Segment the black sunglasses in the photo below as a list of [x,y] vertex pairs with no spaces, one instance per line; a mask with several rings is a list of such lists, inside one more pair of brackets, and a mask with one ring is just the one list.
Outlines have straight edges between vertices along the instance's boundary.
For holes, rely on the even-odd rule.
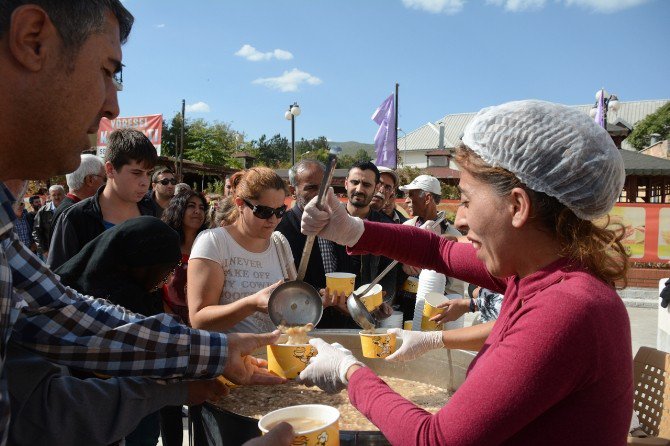
[[177,184],[177,180],[175,179],[163,179],[156,182],[159,183],[165,186],[169,185],[167,184],[175,185]]
[[244,203],[251,209],[254,216],[261,219],[270,219],[273,214],[280,220],[286,212],[288,206],[284,205],[277,208],[272,208],[267,206],[259,205],[254,205],[245,199],[243,199]]

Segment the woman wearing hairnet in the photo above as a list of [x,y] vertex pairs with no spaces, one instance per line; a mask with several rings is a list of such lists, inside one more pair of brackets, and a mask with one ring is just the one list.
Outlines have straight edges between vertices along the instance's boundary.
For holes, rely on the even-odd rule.
[[[479,351],[468,370],[467,378],[449,402],[434,416],[398,395],[348,351],[315,338],[311,342],[319,351],[300,376],[303,381],[331,391],[346,385],[353,405],[372,421],[393,445],[485,445],[502,444],[525,445],[625,445],[632,408],[632,363],[630,325],[625,307],[614,289],[614,280],[625,279],[627,257],[618,234],[595,225],[590,221],[609,212],[623,188],[624,177],[623,161],[607,132],[578,110],[560,105],[531,100],[514,102],[481,110],[468,125],[456,157],[461,170],[460,190],[462,211],[456,225],[468,225],[471,244],[453,242],[413,227],[374,223],[350,217],[331,192],[323,212],[312,202],[304,209],[302,230],[347,246],[352,254],[370,253],[387,256],[408,264],[437,271],[505,294],[500,316],[487,339],[461,338]],[[415,356],[432,348],[442,348],[449,332],[434,332],[411,336],[401,335]],[[458,331],[452,331],[449,339],[458,338]]]

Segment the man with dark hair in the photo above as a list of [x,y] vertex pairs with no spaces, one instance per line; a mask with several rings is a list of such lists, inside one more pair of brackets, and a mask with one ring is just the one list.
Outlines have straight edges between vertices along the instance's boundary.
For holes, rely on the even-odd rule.
[[105,157],[105,168],[107,179],[105,187],[100,189],[97,194],[72,206],[63,213],[55,224],[47,263],[53,268],[57,268],[79,252],[84,245],[106,230],[129,219],[143,215],[159,216],[152,200],[146,196],[149,183],[149,177],[157,159],[157,152],[147,137],[138,130],[128,128],[117,130],[111,133]]
[[[345,185],[348,200],[346,206],[348,213],[353,216],[366,220],[388,223],[394,223],[389,217],[382,213],[371,209],[370,204],[380,181],[380,171],[371,161],[355,163],[350,169],[345,180]],[[356,281],[356,287],[369,283],[393,261],[386,257],[368,254],[366,255],[355,255],[349,256],[351,265],[344,270],[357,274]],[[383,278],[380,283],[385,293],[384,302],[389,304],[394,301],[397,288],[397,274],[399,265]]]
[[[299,162],[290,168],[288,173],[289,177],[290,188],[295,198],[295,205],[288,210],[275,229],[280,232],[286,237],[292,252],[296,268],[299,267],[307,237],[301,233],[300,227],[303,209],[308,202],[318,194],[318,190],[325,172],[325,166],[317,160],[307,159]],[[318,290],[326,288],[326,273],[337,272],[355,272],[344,269],[351,265],[345,248],[330,241],[317,237],[310,256],[309,265],[303,280]],[[322,318],[316,328],[356,328],[357,326],[350,317],[346,308],[346,301],[335,297],[324,310]]]
[[[58,363],[111,375],[140,375],[159,378],[212,378],[221,374],[238,383],[279,382],[260,368],[258,362],[247,356],[252,350],[277,340],[278,335],[231,335],[190,329],[164,314],[148,318],[130,313],[103,300],[83,296],[63,286],[55,275],[20,242],[13,230],[15,216],[11,206],[17,196],[23,197],[24,178],[43,178],[70,172],[78,166],[80,153],[91,145],[87,134],[95,133],[102,117],[113,119],[118,115],[117,89],[119,85],[114,76],[121,68],[121,44],[129,34],[133,18],[118,0],[34,0],[31,4],[24,0],[3,0],[0,4],[0,156],[0,320],[0,429],[0,446],[7,443],[11,407],[21,409],[16,400],[31,394],[12,394],[11,404],[4,363],[14,355],[7,348],[9,339]],[[98,416],[93,405],[81,408],[75,405],[67,409],[80,415]],[[47,420],[34,419],[36,430]],[[138,409],[138,419],[146,414]],[[19,374],[18,379],[32,379]]]
[[149,191],[148,196],[153,202],[156,208],[157,214],[156,216],[160,218],[162,215],[164,210],[168,205],[175,194],[175,189],[177,181],[172,170],[165,166],[161,166],[154,171],[151,182],[153,190]]

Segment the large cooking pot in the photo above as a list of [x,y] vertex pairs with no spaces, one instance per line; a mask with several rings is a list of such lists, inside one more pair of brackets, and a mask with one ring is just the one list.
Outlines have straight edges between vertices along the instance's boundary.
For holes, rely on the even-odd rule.
[[[330,343],[338,342],[348,349],[378,375],[407,379],[455,390],[463,383],[468,366],[474,357],[474,353],[460,350],[436,350],[428,353],[419,360],[400,363],[390,363],[383,360],[363,358],[358,330],[315,330],[309,335],[321,338]],[[237,446],[261,434],[257,426],[258,420],[239,415],[209,403],[202,405],[202,427],[205,431],[208,446]],[[390,445],[379,431],[340,431],[340,442],[341,446],[356,445]],[[265,349],[256,352],[256,356],[265,358]],[[270,386],[267,391],[272,391]]]

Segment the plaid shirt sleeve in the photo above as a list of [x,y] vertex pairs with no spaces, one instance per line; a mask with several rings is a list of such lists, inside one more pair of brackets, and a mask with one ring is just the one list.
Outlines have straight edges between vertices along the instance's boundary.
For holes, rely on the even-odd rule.
[[227,342],[224,334],[192,329],[180,324],[170,316],[163,314],[152,317],[136,315],[105,300],[84,296],[62,285],[56,275],[19,242],[13,233],[1,241],[11,271],[15,301],[23,301],[27,305],[14,325],[12,337],[25,346],[40,353],[58,363],[114,375],[140,375],[161,378],[184,377],[212,377],[222,373],[227,355]]

